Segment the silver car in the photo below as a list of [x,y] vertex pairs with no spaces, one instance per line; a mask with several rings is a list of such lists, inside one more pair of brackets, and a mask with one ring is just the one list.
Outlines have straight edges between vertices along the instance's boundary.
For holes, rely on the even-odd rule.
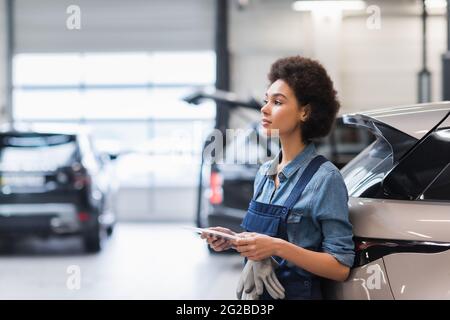
[[450,102],[443,102],[375,110],[370,112],[345,115],[343,120],[346,124],[368,129],[377,139],[341,170],[349,192],[350,218],[354,228],[356,257],[354,266],[347,281],[340,283],[330,281],[323,284],[326,298],[334,299],[450,299]]

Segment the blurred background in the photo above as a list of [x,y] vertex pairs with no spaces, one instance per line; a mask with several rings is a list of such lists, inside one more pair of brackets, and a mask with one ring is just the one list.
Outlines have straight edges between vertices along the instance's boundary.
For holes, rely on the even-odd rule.
[[[450,100],[449,36],[447,0],[309,1],[272,0],[0,0],[0,120],[3,126],[0,149],[0,231],[2,250],[0,257],[0,299],[20,298],[55,299],[63,298],[208,299],[232,299],[242,262],[239,256],[231,254],[211,254],[197,235],[180,227],[186,225],[203,227],[218,224],[237,228],[252,194],[253,180],[258,165],[209,166],[202,161],[202,151],[213,129],[244,128],[258,132],[259,108],[268,84],[267,75],[271,63],[283,56],[300,55],[320,60],[332,77],[342,105],[340,114],[422,102]],[[330,136],[318,142],[321,151],[340,168],[372,141],[372,137],[341,127],[339,121]],[[233,142],[239,148],[251,142],[245,139]],[[276,153],[276,143],[270,152]]]

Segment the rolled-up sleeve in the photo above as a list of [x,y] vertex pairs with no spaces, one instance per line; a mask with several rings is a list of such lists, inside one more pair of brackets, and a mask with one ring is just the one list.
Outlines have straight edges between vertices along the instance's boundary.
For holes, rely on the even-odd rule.
[[311,206],[313,216],[318,224],[321,228],[322,236],[322,251],[330,254],[338,260],[342,264],[352,268],[355,255],[354,250],[353,233],[352,226],[349,220],[348,201],[348,195],[346,186],[339,171],[331,171],[325,178],[316,185],[315,192],[315,196]]

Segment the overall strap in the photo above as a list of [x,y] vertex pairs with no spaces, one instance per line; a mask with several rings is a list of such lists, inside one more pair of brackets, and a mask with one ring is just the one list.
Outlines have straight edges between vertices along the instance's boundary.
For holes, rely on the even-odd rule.
[[319,155],[312,159],[301,176],[294,187],[291,193],[284,204],[284,206],[289,210],[291,210],[297,201],[301,196],[305,188],[319,168],[322,164],[328,161],[324,156]]

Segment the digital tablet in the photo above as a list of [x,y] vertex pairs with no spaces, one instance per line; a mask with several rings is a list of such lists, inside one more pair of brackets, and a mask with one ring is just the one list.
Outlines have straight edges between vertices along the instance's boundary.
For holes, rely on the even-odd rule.
[[185,229],[193,231],[200,234],[202,233],[206,233],[212,235],[213,235],[219,238],[222,238],[230,240],[235,240],[239,239],[239,237],[234,235],[232,235],[222,232],[206,228],[189,227],[188,225],[188,227],[184,227]]

